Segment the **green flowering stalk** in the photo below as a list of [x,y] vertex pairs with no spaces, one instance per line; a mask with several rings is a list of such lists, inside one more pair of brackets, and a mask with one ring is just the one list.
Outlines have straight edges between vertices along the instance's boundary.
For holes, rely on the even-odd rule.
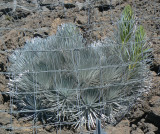
[[118,25],[119,27],[118,31],[120,35],[121,43],[124,44],[128,42],[131,37],[133,28],[134,28],[134,22],[135,24],[134,18],[133,11],[130,5],[127,5],[122,12],[121,18]]
[[136,66],[138,66],[140,61],[148,59],[149,55],[151,51],[150,47],[148,45],[147,47],[146,38],[146,33],[142,25],[138,25],[135,19],[134,13],[130,5],[127,5],[122,12],[121,18],[119,22],[118,23],[118,28],[117,32],[118,38],[117,40],[120,45],[121,43],[121,51],[123,51],[123,57],[125,61],[130,62],[132,63],[128,65],[129,70],[131,70],[135,69]]

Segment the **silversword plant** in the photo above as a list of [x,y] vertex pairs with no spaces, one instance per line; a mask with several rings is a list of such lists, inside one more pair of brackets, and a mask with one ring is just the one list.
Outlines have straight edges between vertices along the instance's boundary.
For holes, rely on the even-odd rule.
[[[107,123],[115,124],[126,112],[135,99],[139,95],[142,90],[144,85],[145,75],[148,70],[146,63],[142,61],[148,60],[147,52],[145,51],[143,46],[145,43],[140,43],[143,39],[145,35],[143,27],[139,26],[134,33],[131,34],[130,27],[135,27],[136,24],[126,24],[122,22],[119,25],[119,29],[117,39],[116,41],[107,38],[102,41],[97,41],[85,47],[85,41],[79,30],[75,25],[70,23],[61,25],[58,29],[56,34],[45,39],[35,38],[25,44],[23,48],[14,51],[9,58],[11,64],[7,69],[14,74],[10,80],[9,84],[15,92],[14,98],[20,117],[24,117],[27,119],[34,119],[35,123],[38,119],[44,123],[50,122],[59,123],[68,122],[74,126],[74,128],[86,126],[89,129],[96,129],[96,120],[100,119],[103,125]],[[142,51],[146,52],[144,57],[139,58]],[[129,41],[131,38],[135,38],[135,42]],[[133,19],[131,11],[129,17]],[[122,17],[124,21],[125,19],[122,12]]]

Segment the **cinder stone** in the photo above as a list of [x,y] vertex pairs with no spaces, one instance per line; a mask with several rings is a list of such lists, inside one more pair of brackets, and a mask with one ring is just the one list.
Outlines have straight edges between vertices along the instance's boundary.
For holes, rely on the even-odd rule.
[[149,102],[150,106],[160,106],[160,96],[153,96]]
[[5,125],[12,123],[11,122],[11,115],[7,114],[9,113],[4,112],[0,112],[0,124]]
[[87,16],[85,16],[77,15],[77,16],[76,20],[78,24],[86,24],[88,20],[86,19],[88,19]]
[[148,131],[151,132],[157,131],[159,129],[157,127],[150,123],[145,123],[145,125]]
[[85,7],[84,3],[81,3],[77,1],[77,2],[74,4],[78,6],[79,10],[81,10]]
[[5,129],[1,128],[0,129],[0,134],[8,134],[8,133]]
[[139,128],[137,128],[137,129],[131,132],[130,134],[144,134],[144,132]]
[[109,126],[104,130],[108,133],[106,134],[130,134],[131,128],[129,126],[129,121],[127,120],[122,120],[118,125],[114,127],[110,126]]

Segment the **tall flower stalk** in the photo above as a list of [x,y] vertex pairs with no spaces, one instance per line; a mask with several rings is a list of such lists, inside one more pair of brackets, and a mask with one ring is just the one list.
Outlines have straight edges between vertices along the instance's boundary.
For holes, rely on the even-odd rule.
[[142,25],[138,25],[134,12],[130,5],[127,5],[122,12],[121,17],[121,18],[118,23],[118,27],[116,35],[118,38],[116,37],[117,42],[119,43],[123,52],[124,58],[122,58],[128,62],[131,62],[128,67],[129,70],[134,70],[138,65],[139,67],[139,62],[146,61],[144,60],[148,60],[151,50],[150,46],[147,43],[146,39],[147,39],[145,30],[144,29]]

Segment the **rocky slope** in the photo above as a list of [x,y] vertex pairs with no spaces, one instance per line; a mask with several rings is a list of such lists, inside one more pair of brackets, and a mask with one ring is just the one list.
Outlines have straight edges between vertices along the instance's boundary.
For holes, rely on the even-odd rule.
[[[0,72],[6,72],[6,68],[8,64],[7,55],[11,52],[5,52],[5,50],[10,51],[14,50],[20,47],[24,44],[26,40],[29,40],[34,37],[39,37],[44,38],[55,33],[57,26],[63,23],[69,22],[76,23],[79,27],[86,38],[91,42],[98,39],[102,39],[106,36],[110,36],[113,32],[114,27],[115,23],[118,19],[121,12],[126,4],[130,4],[134,7],[137,18],[138,16],[139,21],[145,28],[147,32],[148,37],[153,49],[153,63],[151,67],[152,82],[151,91],[144,94],[142,98],[138,100],[129,113],[125,116],[123,120],[119,122],[116,126],[107,126],[105,130],[106,130],[107,134],[160,134],[160,65],[160,1],[158,0],[127,0],[112,0],[112,4],[109,0],[100,0],[89,6],[85,0],[64,0],[64,3],[54,0],[50,0],[42,1],[40,4],[39,10],[35,2],[30,0],[22,1],[18,1],[18,5],[16,10],[12,13],[13,7],[13,2],[10,0],[2,0],[0,7],[0,33],[1,37],[0,42]],[[12,97],[6,92],[9,90],[7,86],[8,78],[2,73],[0,75],[0,111],[0,133],[5,134],[12,132],[18,134],[27,134],[35,132],[39,134],[43,134],[56,133],[56,129],[51,125],[46,126],[42,127],[42,125],[39,121],[37,124],[41,128],[25,128],[28,127],[32,127],[32,122],[27,122],[22,119],[18,119],[13,115],[8,114],[6,111],[16,109],[16,107],[11,107]],[[76,133],[65,128],[57,132],[63,134]],[[12,127],[25,127],[22,129],[12,129]],[[4,128],[2,127],[7,126]]]

